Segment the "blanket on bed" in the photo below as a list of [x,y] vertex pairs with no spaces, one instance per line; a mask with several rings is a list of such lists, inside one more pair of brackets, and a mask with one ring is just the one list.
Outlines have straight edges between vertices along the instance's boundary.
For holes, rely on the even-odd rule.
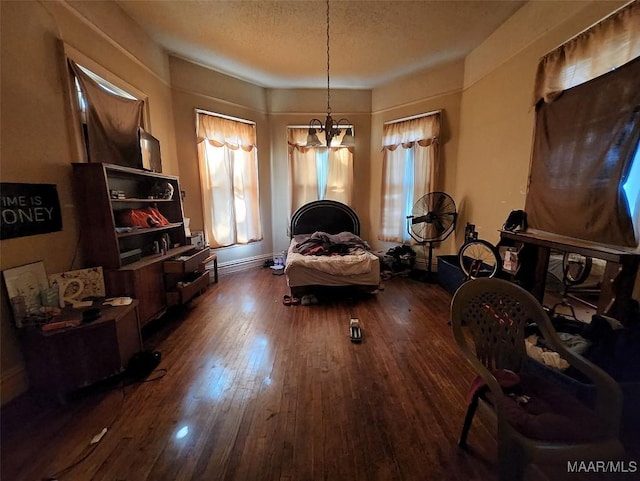
[[296,241],[300,240],[293,248],[293,252],[305,255],[325,256],[328,255],[341,255],[356,254],[363,251],[367,251],[371,250],[368,243],[355,234],[348,232],[343,232],[334,235],[319,231],[307,237],[303,240],[296,235]]

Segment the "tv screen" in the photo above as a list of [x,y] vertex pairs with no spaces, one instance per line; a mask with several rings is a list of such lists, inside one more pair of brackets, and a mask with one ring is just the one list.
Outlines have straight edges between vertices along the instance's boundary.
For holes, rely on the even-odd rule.
[[161,157],[159,140],[154,137],[143,129],[140,127],[139,132],[140,146],[142,162],[142,168],[154,172],[161,173],[162,171]]

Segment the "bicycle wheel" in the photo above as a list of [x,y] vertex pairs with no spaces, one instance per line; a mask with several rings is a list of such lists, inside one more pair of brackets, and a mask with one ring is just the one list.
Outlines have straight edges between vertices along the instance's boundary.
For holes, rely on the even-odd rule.
[[480,239],[475,239],[463,244],[459,250],[458,257],[461,269],[467,277],[473,279],[481,277],[494,277],[502,265],[499,254],[495,247],[487,241]]
[[564,281],[570,285],[575,285],[583,283],[589,276],[592,266],[592,258],[578,253],[565,252],[563,256],[563,265]]

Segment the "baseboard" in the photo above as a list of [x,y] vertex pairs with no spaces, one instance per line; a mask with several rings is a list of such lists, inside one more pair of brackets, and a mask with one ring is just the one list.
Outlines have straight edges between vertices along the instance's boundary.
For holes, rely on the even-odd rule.
[[252,269],[262,267],[264,266],[265,261],[273,259],[274,254],[262,254],[262,255],[231,261],[223,262],[218,264],[219,275],[223,275]]
[[28,390],[29,385],[28,378],[26,371],[23,366],[15,366],[3,372],[0,377],[0,405],[3,406]]

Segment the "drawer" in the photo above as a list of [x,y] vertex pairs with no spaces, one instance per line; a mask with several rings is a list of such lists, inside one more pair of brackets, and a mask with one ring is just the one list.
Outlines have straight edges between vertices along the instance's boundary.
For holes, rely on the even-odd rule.
[[210,248],[206,248],[201,250],[195,249],[192,251],[187,251],[186,253],[164,262],[164,273],[180,274],[193,272],[199,270],[200,264],[210,256]]
[[167,304],[171,306],[177,305],[185,303],[199,293],[205,290],[209,284],[209,274],[205,272],[190,282],[178,284],[173,290],[166,292]]

